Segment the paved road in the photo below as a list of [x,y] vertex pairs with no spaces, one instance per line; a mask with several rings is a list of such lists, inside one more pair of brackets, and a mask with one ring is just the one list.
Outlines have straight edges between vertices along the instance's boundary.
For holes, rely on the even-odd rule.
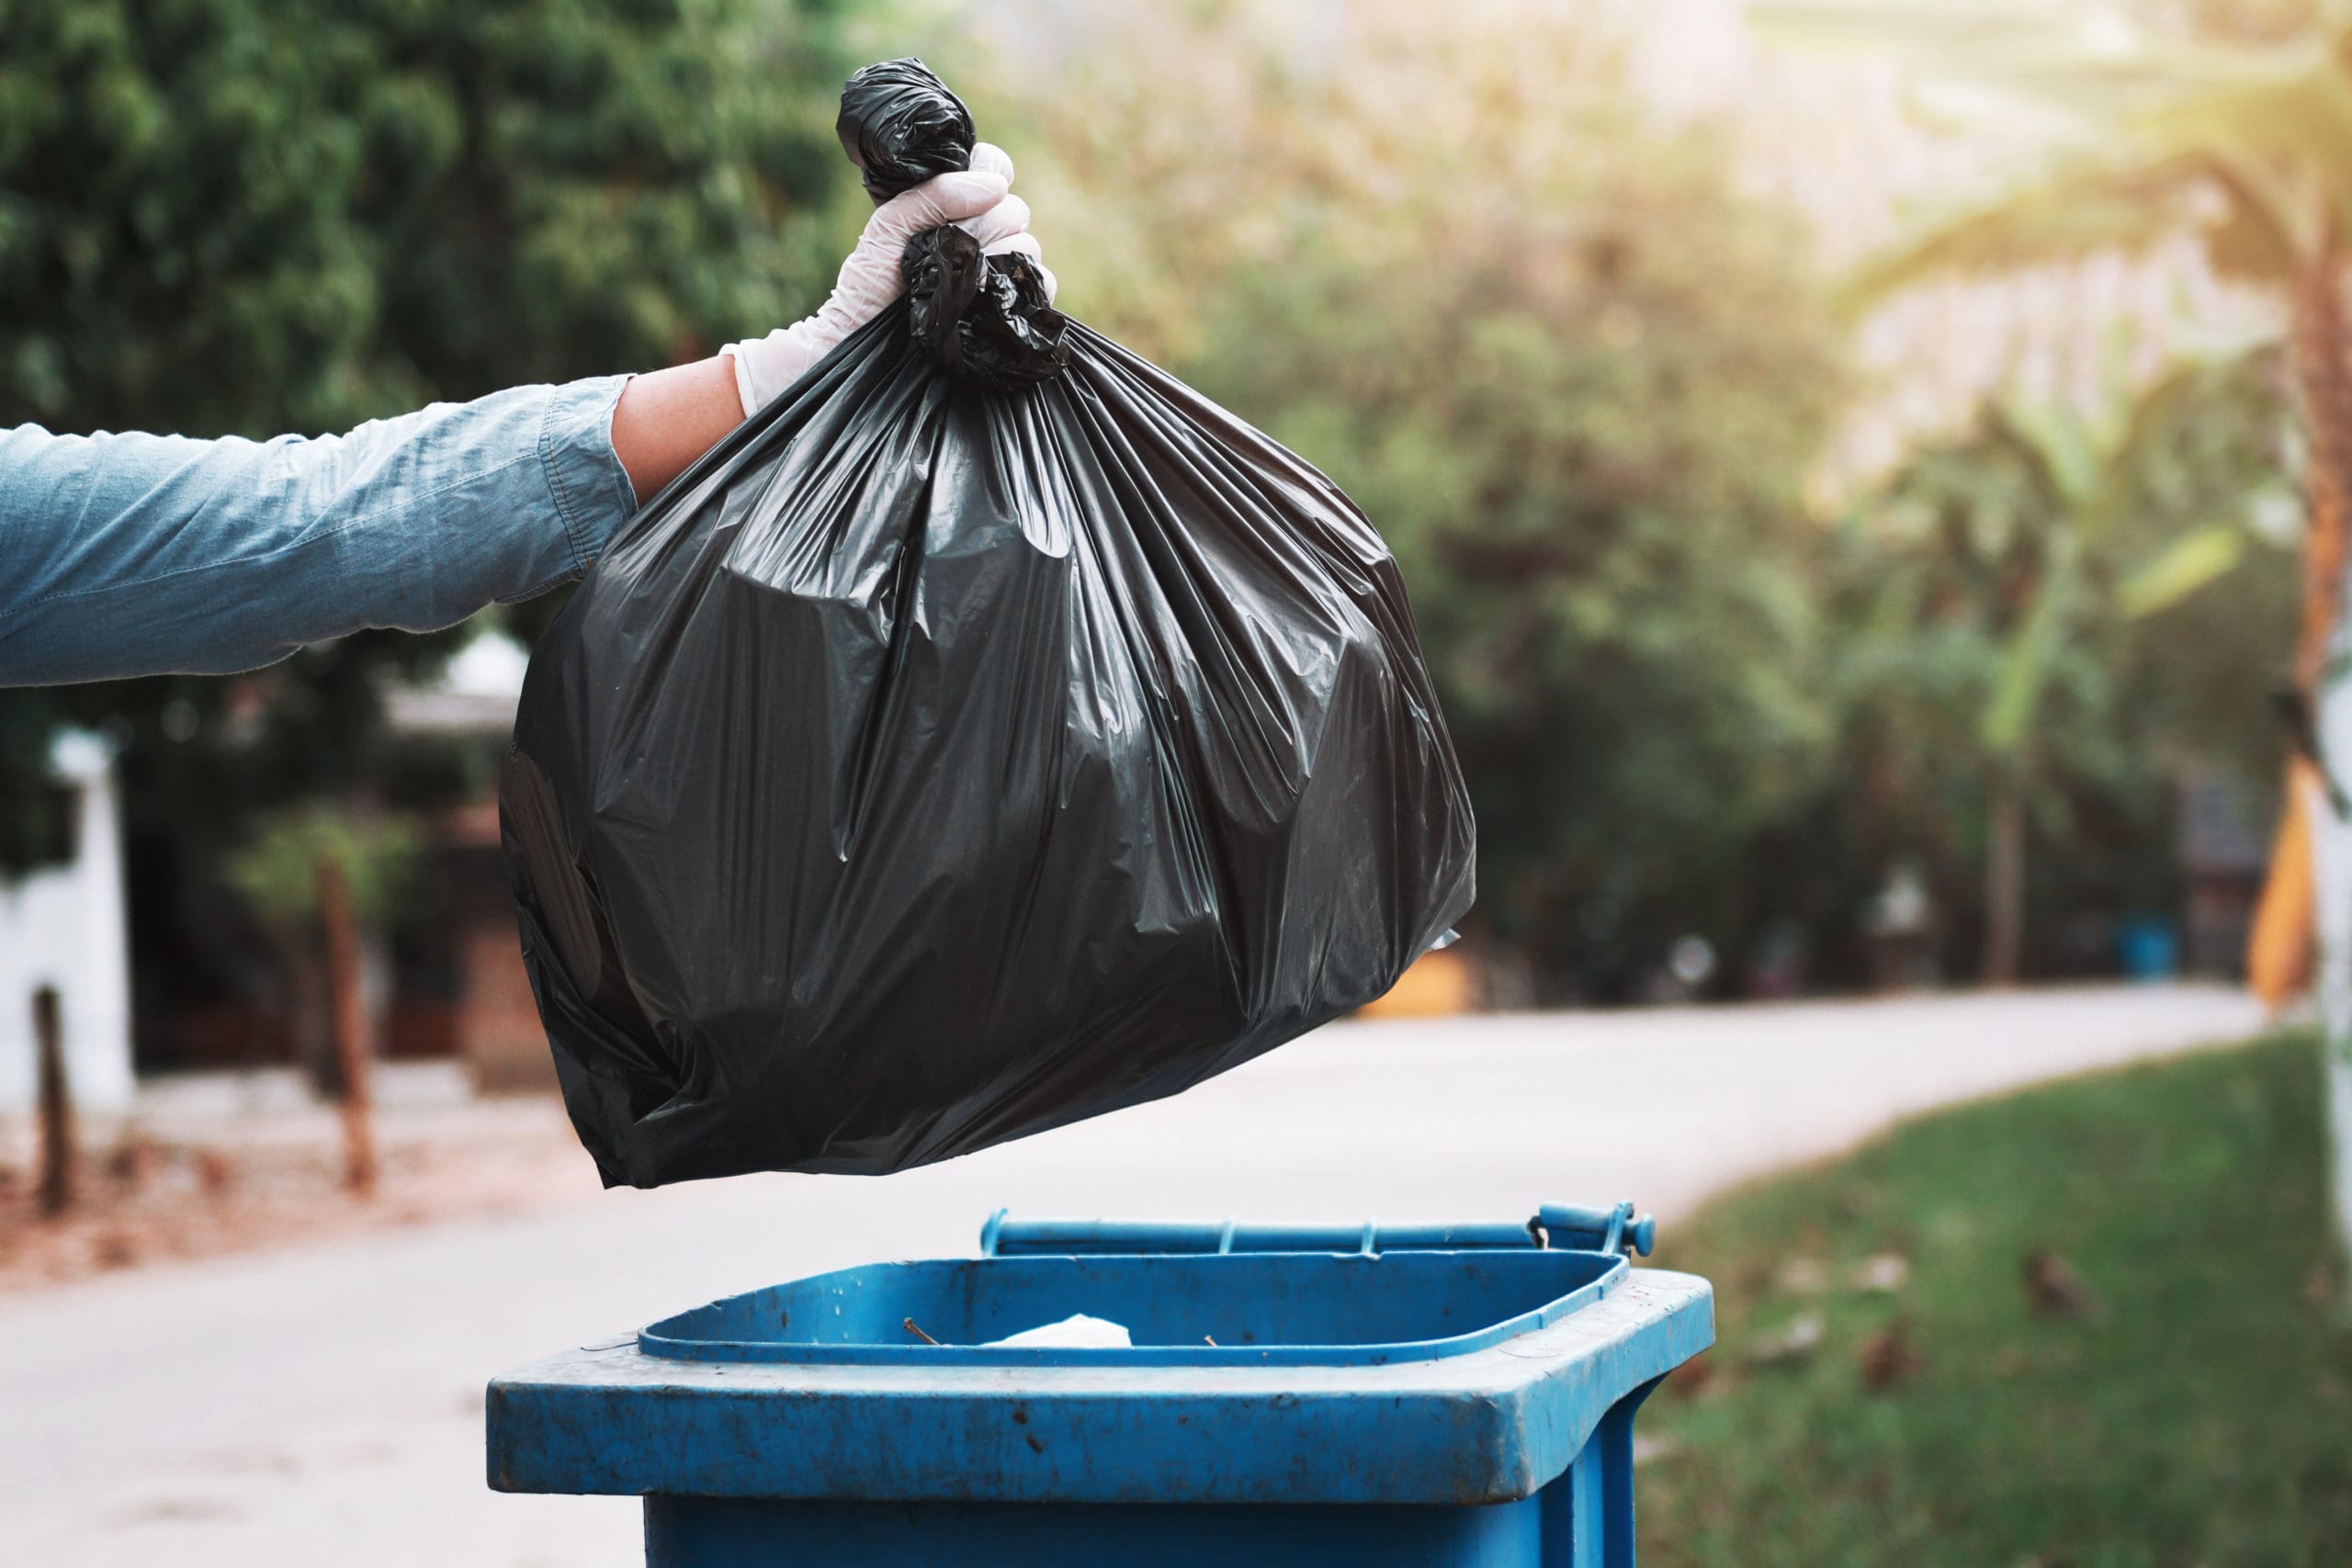
[[496,1497],[481,1483],[480,1389],[494,1371],[718,1294],[876,1257],[968,1253],[979,1219],[1000,1202],[1035,1213],[1402,1219],[1522,1216],[1541,1199],[1636,1199],[1672,1218],[1725,1183],[1847,1145],[1904,1113],[2041,1078],[2250,1035],[2259,1017],[2246,998],[2213,988],[2144,988],[1336,1026],[1183,1097],[886,1181],[779,1176],[605,1196],[591,1207],[132,1273],[0,1304],[0,1560],[48,1567],[335,1563],[341,1568],[597,1568],[638,1562],[636,1506],[628,1500]]

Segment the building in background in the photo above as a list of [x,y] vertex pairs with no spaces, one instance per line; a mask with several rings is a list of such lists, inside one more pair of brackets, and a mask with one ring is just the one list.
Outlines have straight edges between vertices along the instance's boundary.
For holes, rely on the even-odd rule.
[[2184,964],[2190,974],[2229,980],[2243,978],[2254,910],[2267,869],[2268,846],[2265,833],[2267,802],[2210,774],[2191,771],[2179,788],[2179,851],[2185,884]]
[[[501,845],[495,794],[488,791],[434,815],[418,880],[419,910],[393,942],[392,995],[383,1026],[383,1053],[392,1057],[455,1056],[463,1061],[477,1089],[491,1091],[554,1088],[552,1062],[521,959],[515,916]],[[475,637],[435,680],[392,693],[387,715],[394,736],[469,746],[495,758],[508,744],[529,656],[503,631],[485,630]]]
[[39,1055],[34,1029],[34,997],[46,988],[57,993],[67,1089],[77,1111],[116,1114],[128,1110],[133,1090],[128,924],[123,874],[121,821],[110,747],[96,736],[69,730],[55,741],[52,851],[40,866],[15,879],[0,879],[0,1117],[28,1113],[36,1102]]
[[[498,836],[494,780],[510,732],[527,654],[502,631],[482,629],[435,676],[385,693],[390,751],[413,762],[425,757],[435,779],[469,782],[431,807],[394,802],[388,807],[413,824],[415,846],[392,908],[361,931],[362,996],[379,1055],[398,1060],[458,1058],[481,1089],[553,1088],[553,1071],[520,957],[514,914]],[[141,1076],[308,1066],[317,1075],[330,1055],[319,968],[296,951],[317,942],[315,931],[273,928],[235,888],[226,864],[240,846],[194,823],[160,814],[130,824],[126,856],[133,971],[132,1051]]]

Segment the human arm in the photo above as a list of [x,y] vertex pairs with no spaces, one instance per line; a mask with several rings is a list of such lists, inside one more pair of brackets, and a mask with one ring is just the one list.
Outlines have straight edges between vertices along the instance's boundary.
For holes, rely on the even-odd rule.
[[990,255],[1017,252],[1036,260],[1041,249],[1027,231],[1029,209],[1008,190],[1015,170],[1009,156],[990,143],[974,145],[969,171],[941,175],[877,206],[821,308],[808,318],[760,338],[740,342],[710,358],[634,378],[622,394],[613,420],[612,446],[640,499],[655,494],[741,421],[763,407],[851,333],[880,312],[904,291],[899,259],[912,235],[951,221],[962,224]]
[[805,322],[695,363],[644,375],[522,389],[364,425],[342,436],[207,441],[142,434],[55,435],[34,425],[0,433],[0,686],[58,683],[155,672],[220,673],[266,665],[301,645],[375,626],[423,631],[455,624],[491,602],[529,597],[584,571],[623,519],[899,292],[897,256],[906,235],[941,221],[963,221],[990,250],[1035,252],[1023,207],[1005,194],[1011,163],[989,148],[989,167],[937,179],[877,209],[826,306]]
[[372,626],[426,631],[457,623],[493,600],[526,598],[581,573],[637,501],[608,435],[626,378],[512,389],[466,404],[439,404],[334,436],[204,441],[133,433],[61,436],[31,425],[0,434],[0,685],[51,684],[158,672],[222,673],[266,665],[309,643]]
[[619,397],[612,419],[611,446],[640,502],[657,493],[748,416],[740,400],[733,355],[723,354],[692,363],[632,377]]

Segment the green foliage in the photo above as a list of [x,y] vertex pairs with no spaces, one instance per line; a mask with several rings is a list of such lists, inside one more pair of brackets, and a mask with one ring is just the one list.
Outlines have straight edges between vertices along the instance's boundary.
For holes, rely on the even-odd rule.
[[823,276],[826,202],[842,188],[829,123],[844,62],[833,41],[835,6],[821,0],[754,6],[747,0],[470,4],[458,0],[367,0],[328,8],[280,0],[79,0],[8,6],[0,20],[0,422],[252,435],[333,429],[437,399],[661,363],[797,313]]
[[[2152,445],[2176,433],[2183,409],[2199,391],[2231,383],[2235,366],[2183,360],[2159,379],[2132,392],[2115,373],[2104,396],[2086,411],[2071,404],[2003,400],[1986,412],[1986,437],[2023,465],[2028,486],[2017,499],[2018,521],[2035,535],[2030,563],[2021,562],[2027,606],[2007,636],[2001,671],[1979,727],[1984,750],[2014,765],[2028,764],[2044,680],[2077,628],[2086,622],[2147,614],[2186,596],[2234,563],[2248,534],[2243,521],[2207,525],[2167,545],[2157,559],[2132,569],[2120,582],[2085,581],[2090,556],[2105,550],[2111,565],[2116,534],[2133,502],[2142,465]],[[2236,468],[2250,491],[2267,480],[2258,453]],[[2250,517],[2247,496],[2222,497],[2223,512]]]
[[[368,0],[328,6],[269,0],[20,0],[0,7],[0,425],[32,419],[63,430],[148,428],[192,434],[311,433],[510,385],[656,367],[794,318],[816,303],[857,220],[855,186],[830,130],[846,57],[843,0]],[[305,652],[253,681],[143,681],[0,696],[0,801],[29,799],[53,722],[102,726],[120,740],[132,816],[187,826],[354,785],[381,769],[380,702],[390,682],[428,671],[454,640],[367,633]]]
[[[1726,145],[1708,128],[1663,126],[1635,102],[1600,31],[1579,21],[1521,27],[1373,6],[1355,9],[1329,55],[1303,62],[1264,51],[1244,9],[1212,10],[1182,34],[1136,46],[1141,63],[1063,99],[1043,140],[1063,175],[1104,181],[1068,203],[1081,230],[1055,235],[1071,310],[1144,336],[1182,374],[1313,459],[1365,508],[1399,556],[1479,811],[1482,916],[1588,989],[1614,990],[1630,964],[1695,925],[1735,939],[1750,840],[1810,780],[1831,724],[1804,678],[1818,632],[1805,574],[1812,533],[1800,486],[1841,390],[1840,348],[1793,221],[1736,191]],[[1175,55],[1216,62],[1200,77],[1149,68]]]
[[[2283,410],[2271,355],[2180,369],[2101,419],[1994,404],[1970,431],[1916,453],[1831,538],[1829,621],[1839,629],[1826,694],[1841,721],[1835,773],[1848,790],[1857,869],[1899,858],[1927,866],[1939,900],[1965,927],[1978,918],[1987,795],[1996,777],[2016,777],[2027,790],[2034,839],[2048,850],[2029,879],[2035,905],[2049,914],[2088,906],[2123,912],[2172,907],[2171,788],[2181,762],[2192,759],[2243,788],[2259,789],[2278,753],[2264,690],[2284,659],[2294,596],[2295,557],[2260,526],[2277,490]],[[2236,562],[2227,578],[2211,572],[2217,536]]]
[[[2270,362],[2194,363],[2087,413],[2008,404],[1976,431],[1922,453],[1842,525],[1819,524],[1803,487],[1848,389],[1837,321],[1792,218],[1739,193],[1716,127],[1657,122],[1632,96],[1608,30],[1510,8],[1458,16],[1374,2],[1301,45],[1287,12],[1243,3],[1135,20],[1082,79],[1043,85],[1024,182],[1053,224],[1068,307],[1143,347],[1324,467],[1365,509],[1400,557],[1480,813],[1482,919],[1536,959],[1544,995],[1624,996],[1675,936],[1700,931],[1730,961],[1800,932],[1817,980],[1860,977],[1860,912],[1898,863],[1928,871],[1956,968],[1982,911],[1988,778],[1996,767],[2028,768],[2040,910],[2119,914],[2166,907],[2172,896],[2171,789],[2187,760],[2252,779],[2277,755],[2260,694],[2283,650],[2292,559],[2247,532],[2248,498],[2279,472],[2280,398]],[[2075,19],[2018,5],[1937,6],[1951,49],[2021,45]],[[2047,213],[2079,240],[2095,226],[2077,190]],[[2063,926],[2047,919],[2034,969],[2061,967]]]
[[[2313,1043],[2292,1037],[2060,1085],[1916,1121],[1844,1159],[1757,1184],[1664,1231],[1658,1264],[1704,1273],[1718,1286],[1719,1344],[1696,1369],[1670,1377],[1640,1418],[1661,1456],[1640,1471],[1642,1561],[1668,1568],[1789,1563],[1962,1568],[2040,1562],[2149,1568],[2188,1562],[2317,1565],[2352,1559],[2352,1344],[2343,1325],[2341,1266],[2327,1243],[2324,1132]],[[2091,1294],[2084,1314],[2036,1312],[2022,1277],[2029,1257],[2055,1252]],[[1757,1365],[1756,1353],[1805,1314],[1823,1323],[1819,1348],[1793,1364]],[[1893,1331],[1917,1361],[1873,1393],[1862,1369],[1871,1340]],[[1900,1290],[1874,1292],[1855,1282],[1866,1260],[1892,1252],[1909,1265]]]
[[321,917],[321,873],[331,865],[343,875],[356,917],[364,923],[381,923],[393,914],[415,873],[423,838],[414,823],[400,817],[361,817],[328,808],[296,808],[270,816],[258,834],[228,864],[229,880],[264,918],[281,926],[308,926]]
[[57,721],[56,704],[45,694],[0,694],[0,883],[10,874],[44,864],[58,856],[56,795],[49,763]]
[[2217,272],[2283,290],[2352,227],[2352,13],[2334,0],[2209,0],[2117,9],[2036,6],[2015,0],[1953,0],[1927,7],[1884,0],[1772,0],[1754,12],[1764,28],[1809,42],[1891,51],[1928,84],[1965,84],[1992,112],[2044,125],[2054,150],[2045,166],[1984,203],[1941,216],[1860,273],[1853,295],[1864,304],[1924,278],[1956,272],[2007,269],[2106,251],[2139,251],[2183,232],[2198,236]]
[[[2146,436],[2019,412],[1921,456],[1846,524],[1823,525],[1804,488],[1847,387],[1842,336],[1798,225],[1741,190],[1721,127],[1658,120],[1630,88],[1608,25],[1529,6],[1436,13],[1409,0],[1363,0],[1310,26],[1290,6],[1239,3],[1137,9],[1024,85],[1012,61],[970,74],[984,129],[1015,145],[1071,310],[1174,368],[1318,462],[1368,511],[1402,558],[1482,819],[1482,919],[1537,958],[1554,994],[1623,996],[1673,937],[1700,931],[1731,959],[1776,922],[1811,934],[1825,979],[1853,976],[1856,913],[1895,860],[1917,860],[1963,919],[1976,899],[1987,758],[2032,751],[2036,838],[2069,852],[2036,897],[2143,901],[2165,895],[2166,791],[2178,757],[2220,757],[2251,776],[2275,744],[2256,694],[2292,613],[2291,563],[2240,518],[2253,479],[2277,471],[2278,395],[2264,367],[2207,378]],[[791,317],[814,300],[863,204],[829,131],[848,26],[833,0],[369,0],[324,11],[273,0],[0,6],[0,419],[268,434],[318,428],[504,384],[657,364]],[[481,784],[470,759],[388,749],[377,717],[384,687],[441,656],[432,640],[353,637],[238,682],[177,680],[0,696],[0,767],[23,767],[51,721],[105,724],[120,741],[134,815],[249,840],[256,817],[357,787],[398,809]],[[2162,236],[2232,189],[2267,190],[2264,158],[2230,164],[2132,134],[2047,201],[1923,248],[1910,272]],[[2049,7],[1951,6],[1933,54],[1953,64],[2080,27]],[[2257,201],[2230,243],[2252,257],[2278,227]]]
[[2232,525],[2213,525],[2198,528],[2171,542],[2158,557],[2135,570],[2117,586],[2118,607],[2127,617],[2137,618],[2169,609],[2233,570],[2246,554],[2246,530]]

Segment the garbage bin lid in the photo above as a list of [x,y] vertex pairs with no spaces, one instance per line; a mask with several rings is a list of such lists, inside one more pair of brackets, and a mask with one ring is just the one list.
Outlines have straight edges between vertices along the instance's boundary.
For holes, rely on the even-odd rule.
[[[990,1225],[996,1256],[845,1269],[710,1303],[628,1336],[560,1353],[491,1382],[486,1415],[491,1485],[501,1491],[864,1500],[956,1499],[1044,1503],[1475,1503],[1525,1497],[1564,1471],[1602,1419],[1713,1339],[1712,1292],[1701,1279],[1629,1266],[1615,1245],[1646,1250],[1647,1231],[1619,1208],[1594,1229],[1573,1210],[1546,1208],[1532,1226],[1363,1227],[1356,1252],[1273,1247],[1334,1238],[1319,1228],[1087,1224]],[[1082,1313],[1127,1326],[1133,1348],[1003,1347],[987,1342]],[[1133,1252],[1042,1253],[1076,1236],[1089,1246],[1129,1245]],[[1600,1247],[1556,1246],[1558,1236],[1598,1238]]]

